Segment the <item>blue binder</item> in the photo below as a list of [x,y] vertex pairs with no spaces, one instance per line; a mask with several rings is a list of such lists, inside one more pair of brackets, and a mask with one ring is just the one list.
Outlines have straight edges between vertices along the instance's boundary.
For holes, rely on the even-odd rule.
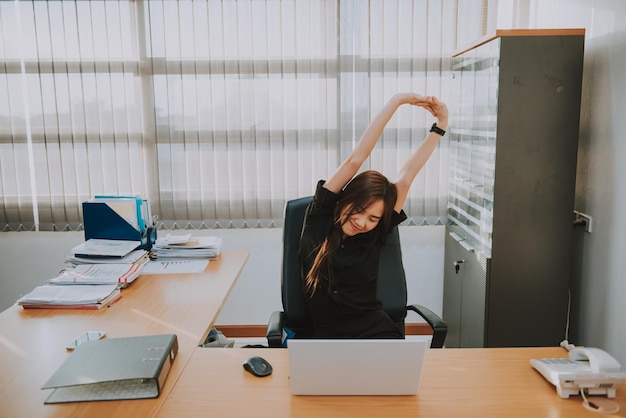
[[152,225],[144,228],[143,230],[138,230],[130,224],[110,207],[106,203],[94,201],[87,201],[82,203],[83,215],[83,221],[85,236],[85,241],[92,238],[101,239],[114,239],[140,241],[141,243],[139,248],[147,250],[151,249],[152,245],[157,240],[157,232],[156,227]]
[[150,222],[152,220],[143,215],[149,211],[145,208],[149,208],[147,200],[141,198],[137,196],[127,196],[105,195],[95,195],[94,198],[95,200],[99,199],[112,200],[118,199],[127,200],[131,200],[135,202],[136,212],[136,218],[138,225],[139,230],[142,231],[148,226],[145,222]]

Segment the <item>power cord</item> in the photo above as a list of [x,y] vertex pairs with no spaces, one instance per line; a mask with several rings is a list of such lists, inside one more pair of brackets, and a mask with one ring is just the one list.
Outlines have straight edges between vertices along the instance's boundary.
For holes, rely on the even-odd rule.
[[580,392],[583,398],[583,404],[585,408],[593,412],[605,414],[612,414],[616,413],[620,410],[620,406],[616,402],[610,401],[606,399],[596,399],[592,402],[587,398],[585,389],[581,389]]
[[567,339],[561,341],[560,346],[569,352],[575,348],[575,346],[567,341]]
[[568,289],[568,301],[567,314],[566,321],[565,338],[562,342],[561,340],[560,346],[569,352],[570,351],[576,347],[574,345],[569,343],[568,341],[569,327],[570,323],[571,301],[571,289]]

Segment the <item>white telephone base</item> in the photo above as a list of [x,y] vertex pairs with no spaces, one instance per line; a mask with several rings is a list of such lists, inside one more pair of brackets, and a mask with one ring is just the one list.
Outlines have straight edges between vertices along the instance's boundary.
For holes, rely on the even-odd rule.
[[616,388],[621,386],[626,380],[626,372],[620,371],[620,366],[618,362],[604,351],[596,348],[580,348],[570,351],[569,358],[554,358],[534,359],[530,360],[531,365],[547,380],[554,385],[560,397],[567,398],[572,395],[578,395],[582,389],[588,395],[605,395],[609,398],[614,398],[616,394]]

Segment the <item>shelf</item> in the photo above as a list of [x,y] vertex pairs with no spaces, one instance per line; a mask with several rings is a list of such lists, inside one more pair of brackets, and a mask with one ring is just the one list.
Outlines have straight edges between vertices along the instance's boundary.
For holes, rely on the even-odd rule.
[[476,230],[478,227],[474,225],[474,226],[463,223],[463,220],[456,217],[449,213],[448,216],[448,221],[449,227],[453,230],[457,237],[461,237],[456,241],[465,243],[466,248],[471,247],[473,252],[481,254],[484,258],[489,259],[491,258],[491,242],[490,238],[481,236]]
[[448,207],[448,223],[479,252],[491,256],[491,242],[493,197],[496,162],[497,108],[497,95],[500,63],[499,52],[500,42],[494,42],[453,60],[454,81],[459,93],[454,110],[455,125],[450,131],[450,163],[451,171],[449,180]]

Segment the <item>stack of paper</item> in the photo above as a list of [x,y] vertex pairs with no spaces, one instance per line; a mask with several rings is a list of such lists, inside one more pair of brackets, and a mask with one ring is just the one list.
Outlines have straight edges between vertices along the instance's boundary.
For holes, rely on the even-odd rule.
[[121,294],[117,284],[103,285],[84,285],[62,286],[48,284],[37,287],[28,294],[18,299],[17,303],[26,309],[31,308],[63,308],[86,309],[98,309],[111,304],[121,297]]
[[75,266],[85,264],[133,264],[144,265],[149,259],[149,255],[148,251],[136,248],[140,245],[140,241],[113,240],[99,239],[90,239],[71,249],[71,254],[66,257],[66,263],[71,266]]
[[50,284],[68,285],[85,284],[93,285],[110,284],[116,284],[120,287],[124,287],[131,283],[141,274],[144,264],[135,263],[127,264],[119,264],[107,263],[105,264],[81,264],[63,271],[60,275],[47,281]]
[[139,264],[144,265],[149,259],[149,253],[145,250],[135,250],[123,257],[82,257],[71,255],[66,256],[66,263],[70,265],[91,264]]
[[149,259],[147,251],[136,249],[140,243],[135,241],[90,239],[73,248],[70,255],[66,259],[67,268],[56,277],[47,280],[47,284],[36,288],[28,294],[19,299],[17,303],[25,308],[65,308],[100,309],[113,303],[121,296],[120,289],[132,283],[141,273]]
[[71,255],[78,257],[124,257],[140,246],[141,242],[139,241],[118,240],[100,239],[90,239],[71,249]]
[[191,237],[191,235],[172,235],[168,234],[166,237],[157,239],[150,252],[159,259],[164,258],[193,258],[216,259],[221,252],[222,244],[222,237],[209,236]]

